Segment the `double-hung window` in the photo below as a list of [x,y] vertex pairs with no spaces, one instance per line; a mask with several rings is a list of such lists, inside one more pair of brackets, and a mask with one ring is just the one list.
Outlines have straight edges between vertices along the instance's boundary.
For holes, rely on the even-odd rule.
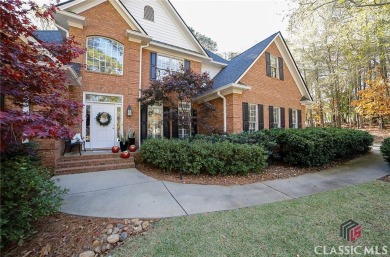
[[283,58],[274,56],[268,52],[266,52],[266,73],[268,77],[271,77],[276,78],[282,80],[284,80],[283,63]]
[[161,79],[165,76],[173,72],[176,72],[181,71],[183,64],[183,60],[161,55],[157,55],[157,65],[156,69],[157,73],[156,75],[157,79]]
[[298,128],[298,111],[294,109],[292,111],[292,117],[291,117],[292,119],[291,124],[292,128]]
[[257,105],[255,104],[248,104],[249,112],[249,132],[252,132],[258,130],[258,120]]
[[178,137],[181,138],[185,138],[190,135],[191,129],[191,104],[192,103],[182,102],[178,104]]
[[270,59],[271,73],[271,77],[278,78],[279,78],[278,69],[278,58],[272,55],[271,54]]
[[281,121],[280,108],[278,107],[273,107],[273,128],[281,128]]

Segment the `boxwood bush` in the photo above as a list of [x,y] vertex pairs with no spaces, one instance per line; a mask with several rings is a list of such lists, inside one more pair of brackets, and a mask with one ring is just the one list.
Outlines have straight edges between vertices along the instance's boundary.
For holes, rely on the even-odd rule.
[[308,128],[306,129],[281,129],[263,130],[249,133],[245,132],[239,134],[202,136],[196,136],[193,140],[202,140],[210,142],[228,142],[240,144],[246,144],[259,145],[264,147],[269,157],[268,162],[281,161],[289,165],[302,166],[322,166],[334,160],[367,152],[373,141],[373,136],[366,132],[352,129],[328,128]]
[[266,165],[266,154],[262,146],[254,145],[232,143],[222,138],[217,137],[214,142],[202,140],[152,139],[147,139],[143,144],[140,151],[140,156],[144,162],[148,163],[165,170],[196,174],[203,173],[214,175],[218,174],[223,175],[244,175],[250,172],[260,172]]
[[381,148],[380,146],[380,150],[385,160],[390,163],[390,138],[386,138],[382,143]]
[[25,155],[20,151],[13,154],[5,154],[0,163],[1,173],[1,200],[0,221],[1,227],[0,234],[1,238],[0,243],[0,248],[11,242],[21,243],[26,236],[32,233],[34,222],[45,216],[52,214],[59,210],[61,203],[61,196],[66,192],[55,185],[51,178],[49,171],[41,166],[31,155]]

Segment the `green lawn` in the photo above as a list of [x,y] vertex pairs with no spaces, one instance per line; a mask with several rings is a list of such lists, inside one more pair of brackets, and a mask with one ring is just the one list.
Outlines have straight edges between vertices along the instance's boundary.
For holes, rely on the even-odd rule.
[[[344,245],[351,246],[386,246],[390,257],[390,182],[375,181],[369,183],[344,188],[297,199],[230,211],[194,215],[190,216],[164,219],[155,224],[154,228],[144,236],[138,236],[130,239],[124,245],[113,252],[113,257],[124,256],[178,256],[182,257],[199,256],[315,256],[314,247],[319,245],[328,247]],[[339,225],[349,219],[353,219],[362,225],[362,237],[354,242],[348,242],[339,236]]]

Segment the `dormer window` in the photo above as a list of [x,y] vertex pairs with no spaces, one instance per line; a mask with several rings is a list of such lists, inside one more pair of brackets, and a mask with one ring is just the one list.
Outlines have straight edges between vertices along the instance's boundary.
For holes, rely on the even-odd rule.
[[154,21],[154,10],[151,6],[147,5],[144,8],[144,19],[151,21]]

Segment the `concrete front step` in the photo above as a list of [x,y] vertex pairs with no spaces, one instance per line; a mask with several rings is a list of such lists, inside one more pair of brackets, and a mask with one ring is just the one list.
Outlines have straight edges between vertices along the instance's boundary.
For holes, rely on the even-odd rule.
[[54,173],[57,175],[71,174],[80,173],[100,171],[121,169],[132,168],[136,167],[135,166],[133,153],[128,159],[124,159],[120,158],[120,153],[109,153],[105,154],[81,155],[74,155],[64,156],[59,159],[56,166]]

